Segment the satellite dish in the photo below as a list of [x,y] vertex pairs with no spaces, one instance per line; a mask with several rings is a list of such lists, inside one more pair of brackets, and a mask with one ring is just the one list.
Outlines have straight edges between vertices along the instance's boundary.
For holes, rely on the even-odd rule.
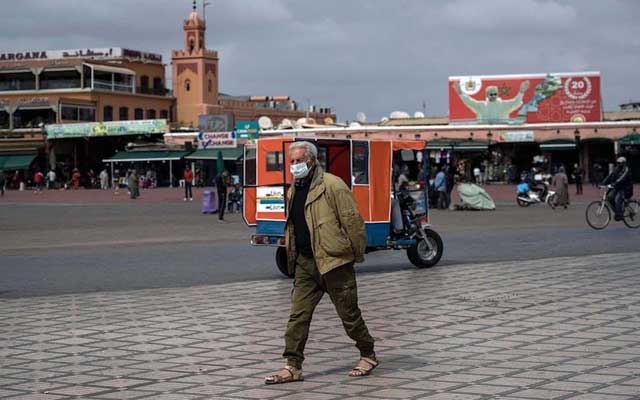
[[403,111],[394,111],[390,114],[390,118],[393,119],[404,119],[411,118],[409,114]]
[[332,125],[336,122],[330,117],[326,117],[323,122],[324,122],[325,125]]
[[357,112],[356,117],[356,121],[361,124],[367,123],[366,122],[366,116],[364,112]]
[[424,113],[420,111],[416,111],[414,114],[414,118],[425,118],[425,114]]
[[389,120],[389,118],[387,117],[382,117],[380,120],[380,122],[385,123],[383,122],[388,122]]
[[349,127],[360,127],[362,126],[359,122],[355,121],[349,123]]
[[284,118],[281,122],[278,127],[278,129],[291,129],[294,127],[290,119]]
[[258,124],[261,130],[266,130],[273,129],[273,124],[270,118],[266,116],[263,116],[258,119]]
[[295,121],[294,126],[295,129],[302,129],[304,124],[306,123],[306,118],[300,118]]

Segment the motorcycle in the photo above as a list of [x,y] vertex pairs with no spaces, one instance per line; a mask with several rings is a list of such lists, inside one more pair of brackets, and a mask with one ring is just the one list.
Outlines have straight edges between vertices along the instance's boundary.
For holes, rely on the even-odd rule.
[[543,202],[548,204],[550,207],[555,208],[556,196],[556,192],[549,189],[549,184],[547,181],[541,180],[537,188],[531,188],[525,181],[517,186],[517,193],[516,200],[518,205],[522,207],[528,207],[529,205]]

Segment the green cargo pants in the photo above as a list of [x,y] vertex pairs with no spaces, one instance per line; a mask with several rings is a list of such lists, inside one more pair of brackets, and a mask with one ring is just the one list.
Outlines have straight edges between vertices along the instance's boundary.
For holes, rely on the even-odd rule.
[[329,294],[348,336],[355,341],[362,357],[374,357],[374,340],[369,333],[358,306],[355,271],[352,263],[334,269],[324,275],[320,274],[313,258],[299,255],[296,260],[294,285],[291,298],[291,311],[285,335],[285,350],[283,354],[287,364],[301,369],[304,358],[304,351],[314,310],[326,291]]

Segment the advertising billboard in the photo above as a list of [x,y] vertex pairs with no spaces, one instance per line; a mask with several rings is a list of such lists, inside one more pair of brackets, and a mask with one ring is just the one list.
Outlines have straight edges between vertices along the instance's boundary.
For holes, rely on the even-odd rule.
[[449,98],[449,118],[451,123],[490,124],[512,124],[564,122],[592,122],[601,120],[600,72],[581,72],[579,73],[556,73],[521,75],[463,76],[450,77],[448,86]]
[[118,136],[135,135],[164,134],[167,130],[168,125],[166,119],[154,119],[150,120],[141,120],[119,121],[88,123],[59,124],[46,125],[45,129],[48,139],[60,139],[86,137]]

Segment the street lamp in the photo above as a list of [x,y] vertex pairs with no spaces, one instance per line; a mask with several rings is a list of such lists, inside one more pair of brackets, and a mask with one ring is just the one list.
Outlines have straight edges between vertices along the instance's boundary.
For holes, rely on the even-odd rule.
[[580,141],[581,137],[580,132],[578,129],[575,129],[574,134],[575,141],[576,145],[576,149],[578,160],[578,166],[580,167],[582,164],[581,160],[580,147]]

